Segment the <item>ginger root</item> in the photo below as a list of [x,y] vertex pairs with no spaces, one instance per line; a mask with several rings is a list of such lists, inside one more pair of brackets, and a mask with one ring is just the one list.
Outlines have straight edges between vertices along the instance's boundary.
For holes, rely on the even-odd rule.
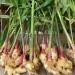
[[57,68],[59,72],[65,75],[71,75],[72,73],[72,62],[65,58],[61,59],[58,59],[58,61],[56,67]]
[[60,75],[60,74],[54,65],[54,63],[51,59],[50,61],[46,61],[44,64],[44,67],[48,72],[53,74],[54,75]]
[[72,49],[67,49],[65,52],[68,59],[72,61],[73,65],[75,65],[75,51],[71,50]]

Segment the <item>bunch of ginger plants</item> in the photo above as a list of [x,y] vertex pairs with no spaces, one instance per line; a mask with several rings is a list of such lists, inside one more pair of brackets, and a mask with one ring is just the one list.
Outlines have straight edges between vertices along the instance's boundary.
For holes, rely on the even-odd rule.
[[[6,71],[8,75],[19,75],[22,73],[26,73],[26,72],[30,75],[38,75],[37,70],[40,70],[39,66],[40,66],[42,62],[43,66],[48,72],[53,74],[54,75],[72,75],[72,61],[74,65],[75,59],[74,55],[75,55],[74,49],[75,49],[73,37],[72,30],[72,25],[75,21],[74,22],[75,11],[74,6],[75,8],[75,1],[73,0],[63,0],[65,1],[59,0],[40,0],[42,1],[36,0],[7,0],[5,1],[10,3],[10,5],[7,11],[10,10],[9,20],[8,23],[7,30],[7,34],[6,38],[1,46],[0,50],[1,54],[0,59],[0,65],[5,68],[5,73]],[[64,48],[64,47],[61,43],[60,32],[60,28],[63,31],[67,39],[68,43],[69,44],[68,49]],[[37,40],[38,39],[39,41],[38,34],[40,35],[40,33],[44,34],[45,32],[46,31],[47,31],[48,37],[47,35],[45,39],[43,36],[42,42],[39,44]],[[27,44],[27,39],[24,39],[24,35],[26,34],[29,36],[27,37],[29,42]],[[67,32],[67,28],[65,27],[68,27],[70,30],[71,35]],[[43,27],[46,28],[47,26],[47,30],[42,29]],[[38,27],[39,28],[42,27],[39,31]],[[67,23],[68,23],[69,26],[67,26]],[[55,41],[53,41],[54,39],[55,37]],[[36,34],[36,38],[35,36]],[[26,40],[26,44],[25,42]],[[57,44],[54,44],[55,43]]]

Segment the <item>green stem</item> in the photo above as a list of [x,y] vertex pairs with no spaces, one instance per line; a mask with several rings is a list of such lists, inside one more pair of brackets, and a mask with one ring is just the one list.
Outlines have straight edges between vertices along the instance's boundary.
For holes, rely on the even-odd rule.
[[31,28],[30,32],[31,30],[31,34],[30,45],[30,60],[32,60],[33,49],[33,45],[34,35],[34,0],[32,0],[32,4],[31,11]]
[[63,29],[65,34],[66,35],[68,40],[70,42],[72,49],[73,47],[74,46],[70,37],[67,31],[62,18],[58,10],[57,9],[57,13],[61,23]]
[[23,51],[24,53],[24,43],[23,32],[23,28],[21,19],[20,14],[20,10],[18,6],[17,2],[15,2],[17,7],[17,9],[19,20],[21,32],[22,41]]
[[48,31],[49,37],[49,50],[51,47],[52,39],[53,29],[53,25],[52,23],[51,28],[50,27]]
[[54,30],[55,34],[55,41],[57,46],[59,46],[59,40],[57,35],[58,35],[57,27],[58,21],[57,23],[57,18],[55,16],[55,29],[54,27],[55,31]]
[[13,51],[13,49],[15,45],[16,41],[20,31],[20,27],[17,33],[13,42],[13,44],[10,51],[9,55],[11,56],[11,55]]
[[[69,20],[70,32],[73,44],[74,44],[73,39],[72,27],[72,22]],[[71,20],[70,10],[68,10],[68,16]]]
[[59,46],[61,46],[60,34],[59,33],[59,28],[57,20],[57,17],[56,19],[56,30],[58,41]]
[[[11,19],[10,17],[9,19],[8,29],[6,38],[7,40],[9,34],[9,30],[11,23],[10,25]],[[10,11],[10,15],[11,17],[11,9]]]
[[55,14],[53,10],[53,12],[51,18],[52,18],[51,23],[51,29],[50,27],[48,33],[50,33],[49,38],[49,48],[50,50],[52,41],[53,29],[53,23]]

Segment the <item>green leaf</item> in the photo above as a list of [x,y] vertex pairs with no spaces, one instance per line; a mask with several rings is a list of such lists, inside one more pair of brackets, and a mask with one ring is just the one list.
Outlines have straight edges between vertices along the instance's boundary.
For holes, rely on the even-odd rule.
[[48,5],[53,1],[51,0],[47,0],[44,2],[34,10],[38,10],[42,8],[47,6]]

